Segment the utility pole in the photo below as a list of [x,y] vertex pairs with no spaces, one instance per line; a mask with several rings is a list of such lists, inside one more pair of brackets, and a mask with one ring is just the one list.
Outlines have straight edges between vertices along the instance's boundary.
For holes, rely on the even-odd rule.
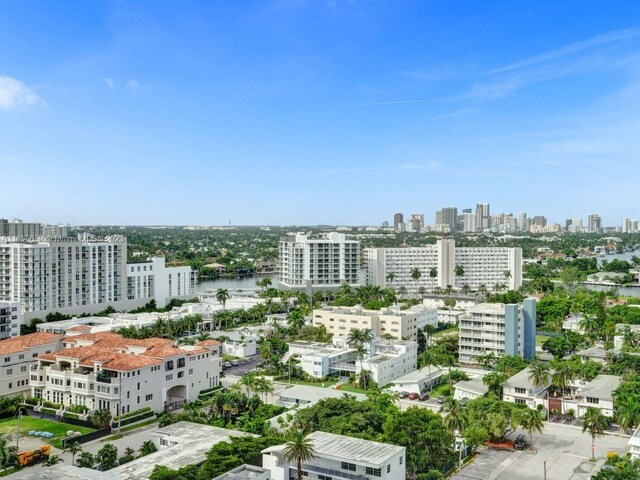
[[118,435],[120,433],[121,425],[121,418],[123,413],[121,404],[122,400],[122,372],[118,372],[119,374],[119,395],[118,416],[118,424],[117,431]]
[[547,476],[546,475],[546,463],[548,462],[544,461],[544,480],[546,480]]
[[21,425],[21,417],[22,419],[21,407],[18,407],[18,425],[16,437],[16,451],[19,452],[19,444]]

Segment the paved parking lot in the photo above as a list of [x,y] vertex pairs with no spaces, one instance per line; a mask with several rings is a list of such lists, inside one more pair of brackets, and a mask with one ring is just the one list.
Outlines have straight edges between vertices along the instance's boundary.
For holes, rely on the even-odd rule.
[[[544,478],[544,462],[546,461],[547,480],[587,480],[596,473],[604,462],[609,451],[624,455],[628,451],[627,444],[628,438],[611,435],[596,438],[596,463],[591,462],[591,438],[588,433],[582,434],[581,429],[562,425],[545,423],[544,433],[535,435],[533,441],[535,449],[522,451],[508,452],[489,449],[483,449],[475,460],[451,478],[455,480],[540,480]],[[523,431],[519,431],[509,437],[513,438]]]
[[255,355],[257,356],[250,357],[244,360],[240,361],[239,365],[234,367],[223,369],[223,372],[227,375],[237,376],[239,377],[255,369],[258,364],[262,362],[262,357]]

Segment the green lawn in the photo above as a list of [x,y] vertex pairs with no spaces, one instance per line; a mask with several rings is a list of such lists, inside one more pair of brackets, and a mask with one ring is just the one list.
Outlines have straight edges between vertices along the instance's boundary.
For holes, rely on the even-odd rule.
[[[53,433],[54,437],[47,439],[42,439],[43,442],[49,443],[53,446],[60,449],[62,448],[62,439],[66,437],[66,432],[70,430],[80,432],[83,434],[94,431],[94,429],[69,424],[31,417],[23,416],[21,420],[21,436],[28,437],[28,432],[32,430],[41,431],[45,431]],[[10,434],[15,435],[18,429],[18,420],[14,418],[0,420],[0,433],[5,434]]]
[[434,390],[430,392],[430,396],[433,398],[437,398],[441,396],[449,396],[453,395],[453,390],[449,384],[446,383],[435,386],[433,389]]
[[536,335],[536,346],[540,346],[541,347],[544,342],[553,337],[542,335]]
[[298,385],[313,386],[321,388],[327,388],[336,384],[338,382],[335,380],[331,380],[324,382],[310,382],[301,380],[291,379],[291,382],[287,379],[282,379],[278,380],[275,380],[276,383],[285,384]]
[[458,326],[456,325],[434,333],[431,337],[434,339],[444,336],[456,334],[458,333]]
[[356,393],[367,394],[366,390],[353,387],[347,384],[341,384],[340,387],[340,391],[351,393]]

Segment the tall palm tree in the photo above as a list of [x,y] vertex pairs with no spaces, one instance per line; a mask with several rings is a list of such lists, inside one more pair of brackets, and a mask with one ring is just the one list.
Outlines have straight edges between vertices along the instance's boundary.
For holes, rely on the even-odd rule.
[[430,376],[431,370],[431,366],[436,364],[436,356],[431,349],[426,349],[420,356],[420,361],[422,365],[427,367],[428,371],[430,392],[433,390],[433,383]]
[[422,275],[422,273],[419,268],[416,267],[412,269],[411,273],[411,277],[416,283],[416,292],[417,290],[417,283],[421,277]]
[[582,431],[583,433],[587,431],[590,433],[592,440],[591,448],[592,452],[592,460],[595,461],[595,437],[604,435],[604,430],[607,428],[608,424],[606,417],[601,412],[598,408],[592,407],[588,407],[582,419],[583,426]]
[[66,453],[70,453],[72,457],[72,461],[71,465],[75,465],[75,456],[83,451],[82,447],[79,442],[72,442],[72,443],[68,445],[66,449],[63,451]]
[[548,366],[542,362],[536,361],[529,368],[530,373],[528,378],[532,383],[535,388],[541,388],[546,386],[549,382],[550,375]]
[[512,276],[512,274],[510,270],[505,270],[503,273],[503,275],[506,281],[508,281]]
[[396,276],[394,272],[388,272],[385,277],[387,282],[389,282],[389,284],[392,284],[395,277]]
[[471,289],[469,285],[465,283],[465,284],[462,285],[461,289],[461,293],[466,296],[467,294],[468,296],[470,292],[471,294]]
[[367,353],[366,347],[362,344],[357,344],[355,348],[354,355],[356,360],[360,362],[360,382],[362,387],[366,390],[366,375],[364,374],[363,361]]
[[309,438],[307,433],[301,430],[295,430],[289,433],[289,439],[285,444],[283,452],[285,459],[289,462],[295,461],[297,466],[297,480],[303,480],[302,463],[311,460],[314,456],[314,448],[313,444]]
[[218,288],[216,292],[216,300],[223,305],[223,310],[226,310],[226,301],[230,299],[230,295],[227,289],[222,288]]
[[348,334],[347,339],[348,344],[354,347],[358,345],[360,345],[364,343],[363,338],[364,330],[361,330],[357,328],[354,328],[350,330]]
[[570,362],[560,362],[556,367],[555,371],[551,377],[551,381],[556,387],[560,388],[564,396],[564,394],[566,389],[575,378],[575,369]]
[[529,444],[533,446],[532,439],[533,432],[542,433],[544,427],[544,423],[539,413],[535,410],[531,409],[527,409],[522,415],[520,420],[520,424],[529,434]]
[[458,265],[455,266],[454,271],[455,276],[460,277],[464,276],[464,270],[463,266],[458,264]]
[[398,288],[398,292],[400,295],[401,299],[404,299],[404,297],[407,292],[406,286],[402,285]]
[[291,312],[287,316],[287,322],[292,329],[296,332],[300,331],[300,330],[305,324],[305,320],[304,316],[300,310],[296,309]]
[[640,404],[636,398],[630,397],[622,398],[617,401],[616,412],[616,418],[621,432],[625,432],[630,429],[640,424]]
[[467,418],[463,407],[457,400],[452,397],[448,397],[440,408],[440,412],[447,412],[443,419],[445,426],[453,433],[457,430],[460,436],[463,436],[467,422]]
[[436,279],[438,275],[438,271],[436,267],[432,267],[429,271],[429,275],[431,279]]

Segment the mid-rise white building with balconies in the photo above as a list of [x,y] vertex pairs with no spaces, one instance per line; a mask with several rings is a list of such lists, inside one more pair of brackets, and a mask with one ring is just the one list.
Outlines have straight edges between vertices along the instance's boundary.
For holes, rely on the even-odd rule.
[[20,325],[24,322],[22,321],[23,315],[21,311],[19,302],[14,302],[0,301],[0,339],[4,339],[17,336],[20,334]]

